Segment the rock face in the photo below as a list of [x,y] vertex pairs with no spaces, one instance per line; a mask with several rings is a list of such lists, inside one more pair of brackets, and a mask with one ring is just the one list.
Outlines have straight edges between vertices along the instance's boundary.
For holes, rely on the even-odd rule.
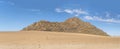
[[83,21],[76,17],[72,17],[74,18],[70,18],[64,22],[55,22],[43,21],[35,22],[34,24],[30,25],[22,30],[23,31],[49,31],[62,32],[71,32],[78,33],[91,34],[97,35],[108,36],[108,34],[107,34],[101,30],[99,29],[87,22],[83,22]]

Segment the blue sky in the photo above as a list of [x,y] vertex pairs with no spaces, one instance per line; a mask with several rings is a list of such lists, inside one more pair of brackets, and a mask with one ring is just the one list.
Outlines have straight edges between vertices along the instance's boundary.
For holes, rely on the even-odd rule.
[[87,22],[89,22],[99,28],[111,35],[114,36],[120,36],[120,10],[119,12],[120,8],[120,0],[0,0],[0,31],[18,31],[27,26],[33,23],[34,22],[42,20],[47,20],[53,22],[61,22],[71,17],[75,16]]

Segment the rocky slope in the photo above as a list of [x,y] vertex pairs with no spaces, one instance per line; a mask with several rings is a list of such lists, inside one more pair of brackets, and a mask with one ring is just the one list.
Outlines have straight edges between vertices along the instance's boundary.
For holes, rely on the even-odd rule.
[[56,22],[42,21],[36,22],[28,26],[21,31],[49,31],[62,32],[72,32],[79,33],[90,34],[99,35],[108,36],[108,34],[107,34],[101,30],[99,29],[87,22],[85,22],[76,17],[71,18],[68,19],[64,22]]

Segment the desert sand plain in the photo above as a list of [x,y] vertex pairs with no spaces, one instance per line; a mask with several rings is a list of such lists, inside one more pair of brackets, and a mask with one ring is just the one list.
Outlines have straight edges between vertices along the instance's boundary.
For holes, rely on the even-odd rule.
[[91,35],[87,34],[73,33],[56,32],[35,31],[20,31],[16,32],[0,32],[0,49],[120,49],[120,37],[111,37],[107,36]]

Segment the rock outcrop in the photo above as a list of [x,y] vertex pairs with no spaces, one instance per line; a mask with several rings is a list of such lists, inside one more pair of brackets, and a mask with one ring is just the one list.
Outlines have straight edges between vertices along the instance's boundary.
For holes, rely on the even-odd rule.
[[65,32],[78,33],[91,34],[97,35],[108,36],[108,34],[107,34],[103,31],[99,29],[87,22],[85,22],[76,17],[72,17],[74,18],[70,18],[64,22],[56,22],[42,21],[36,22],[31,25],[30,25],[22,30],[23,31],[50,31],[61,32]]

